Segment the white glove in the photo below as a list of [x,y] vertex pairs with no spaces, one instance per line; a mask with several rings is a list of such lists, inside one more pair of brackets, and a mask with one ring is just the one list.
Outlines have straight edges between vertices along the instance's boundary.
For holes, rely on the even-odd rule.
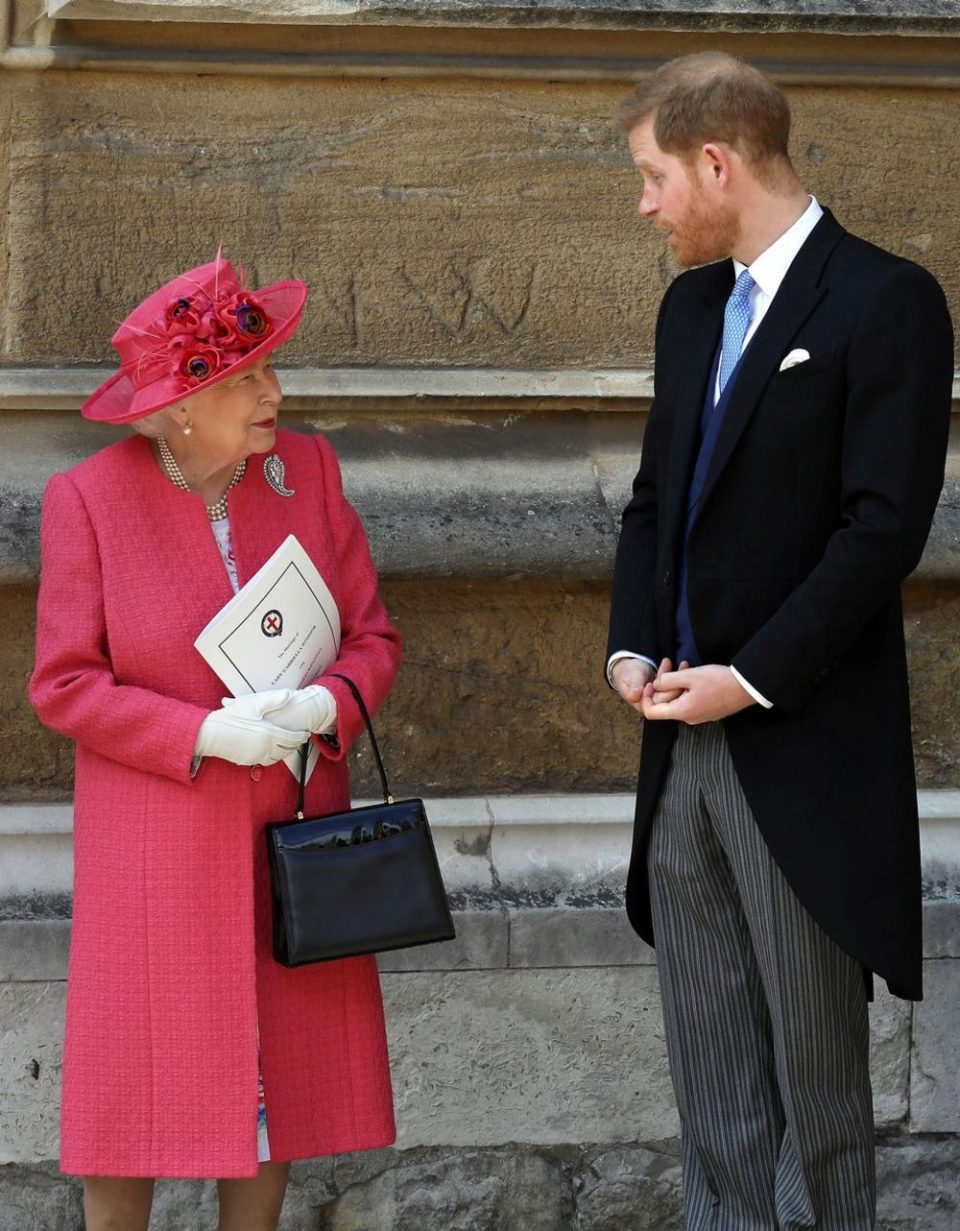
[[288,704],[294,693],[289,687],[247,694],[239,697],[225,697],[221,699],[221,706],[230,709],[233,714],[246,719],[261,719],[268,718],[274,723],[274,712]]
[[337,709],[335,700],[331,692],[323,685],[316,684],[295,690],[275,690],[271,692],[257,693],[238,698],[224,698],[222,704],[232,712],[259,718],[268,716],[271,723],[292,730],[305,729],[317,735],[333,732],[336,727]]
[[245,717],[230,710],[220,709],[207,715],[199,729],[195,747],[195,757],[214,756],[238,765],[272,765],[293,753],[310,737],[306,729],[291,730],[276,725],[265,719]]

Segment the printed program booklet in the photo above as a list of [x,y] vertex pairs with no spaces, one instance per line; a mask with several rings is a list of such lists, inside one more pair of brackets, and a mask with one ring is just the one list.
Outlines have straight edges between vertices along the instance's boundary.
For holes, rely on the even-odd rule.
[[[335,661],[339,652],[341,631],[339,612],[325,581],[295,536],[291,533],[271,557],[206,626],[193,644],[234,697],[279,688],[296,689],[315,679]],[[299,777],[300,757],[298,751],[284,761],[295,776]],[[320,754],[312,741],[306,774],[310,777]]]

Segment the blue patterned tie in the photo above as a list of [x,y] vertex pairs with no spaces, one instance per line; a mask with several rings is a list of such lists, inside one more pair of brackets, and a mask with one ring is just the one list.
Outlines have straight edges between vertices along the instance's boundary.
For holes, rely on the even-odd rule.
[[749,295],[755,283],[748,270],[744,270],[738,277],[725,307],[719,385],[721,395],[731,375],[739,360],[745,336],[749,327],[751,314]]

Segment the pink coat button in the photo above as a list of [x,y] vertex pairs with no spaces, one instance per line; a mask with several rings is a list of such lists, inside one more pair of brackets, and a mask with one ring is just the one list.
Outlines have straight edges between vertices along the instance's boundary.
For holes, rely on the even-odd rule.
[[255,782],[260,782],[262,775],[262,767],[259,765],[255,765],[250,768],[250,778]]

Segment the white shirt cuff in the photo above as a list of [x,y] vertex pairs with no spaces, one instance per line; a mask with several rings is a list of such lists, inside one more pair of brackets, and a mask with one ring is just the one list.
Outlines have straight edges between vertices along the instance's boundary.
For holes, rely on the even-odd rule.
[[648,663],[655,672],[657,671],[657,664],[652,660],[646,656],[634,652],[626,651],[620,651],[611,655],[606,666],[606,678],[611,689],[617,690],[612,677],[612,667],[620,660],[629,658],[642,661]]
[[773,703],[767,699],[747,681],[737,669],[731,665],[729,668],[737,681],[750,695],[754,700],[764,708],[769,709],[773,708]]

